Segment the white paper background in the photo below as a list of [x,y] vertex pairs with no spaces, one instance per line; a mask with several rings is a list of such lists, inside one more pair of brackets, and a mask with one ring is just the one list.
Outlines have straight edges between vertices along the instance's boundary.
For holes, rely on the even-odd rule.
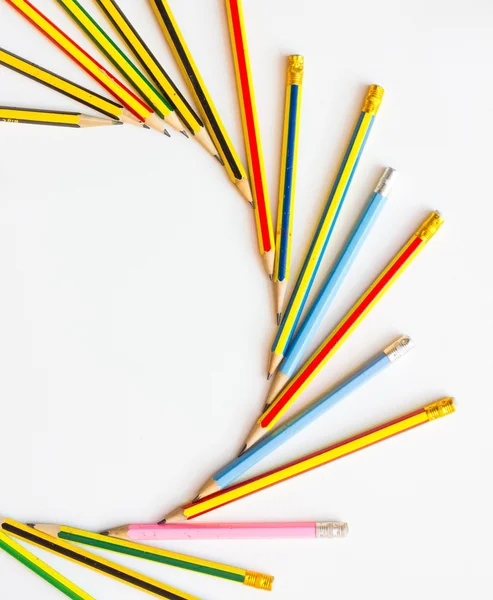
[[[491,352],[491,192],[490,187],[493,87],[491,76],[493,8],[488,1],[341,1],[250,0],[244,5],[272,205],[276,213],[285,54],[304,53],[306,66],[293,249],[293,272],[298,271],[369,83],[384,85],[386,96],[327,253],[322,272],[331,264],[383,167],[390,164],[402,173],[395,192],[352,270],[318,337],[322,339],[434,207],[442,211],[447,224],[304,394],[301,406],[404,332],[413,336],[416,351],[346,400],[262,464],[259,472],[449,394],[457,397],[458,413],[210,514],[208,520],[346,520],[351,534],[343,541],[166,543],[172,549],[277,575],[272,599],[297,600],[301,597],[353,599],[486,598],[492,583],[488,546],[491,535],[491,401],[489,383]],[[252,213],[213,159],[198,145],[175,133],[171,140],[129,126],[81,131],[0,124],[0,281],[1,513],[23,521],[56,521],[96,530],[125,522],[155,520],[193,495],[206,478],[235,454],[264,402],[267,352],[274,332],[272,292],[258,259]],[[235,144],[245,158],[223,0],[173,0],[172,7]],[[0,2],[0,45],[94,89],[96,85],[5,3]],[[121,561],[207,600],[253,599],[259,591],[187,572],[117,557]],[[0,66],[0,104],[79,110],[79,105]],[[56,599],[60,594],[5,555],[0,553],[0,598]],[[184,84],[145,1],[121,0],[121,5],[183,90]],[[139,592],[51,556],[49,561],[97,598],[138,599]],[[37,0],[36,4],[92,53],[92,47],[52,0]],[[82,2],[104,23],[92,1]]]

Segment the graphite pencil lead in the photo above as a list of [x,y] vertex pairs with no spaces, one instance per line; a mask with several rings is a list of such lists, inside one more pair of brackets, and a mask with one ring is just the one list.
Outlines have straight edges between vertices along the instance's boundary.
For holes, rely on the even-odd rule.
[[143,123],[143,128],[148,129],[148,130],[151,129],[148,125],[144,124]]
[[280,325],[282,313],[277,313],[277,323],[278,327]]
[[225,166],[224,162],[220,156],[219,154],[215,154],[214,156],[223,167]]
[[247,448],[247,445],[245,444],[242,449],[238,455],[239,456],[240,456],[244,453]]
[[273,374],[273,373],[269,372],[267,375],[267,379],[269,382],[271,378]]
[[171,136],[168,130],[164,129],[163,133],[168,137],[172,137]]
[[183,129],[181,132],[183,136],[184,135],[188,140],[189,136],[187,132],[185,132],[187,131]]

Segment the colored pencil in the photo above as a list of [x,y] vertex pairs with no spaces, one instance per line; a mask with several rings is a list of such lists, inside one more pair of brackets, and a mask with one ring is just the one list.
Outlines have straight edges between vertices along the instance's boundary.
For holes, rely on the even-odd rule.
[[0,106],[0,122],[21,123],[77,128],[83,128],[116,125],[123,125],[122,121],[105,118],[86,115],[74,112],[60,111],[52,111],[39,109],[27,108],[8,107]]
[[98,48],[142,98],[143,98],[159,117],[176,130],[189,137],[172,105],[160,93],[135,65],[123,52],[110,36],[105,32],[88,12],[75,0],[56,0],[74,22]]
[[384,90],[380,86],[371,85],[368,90],[364,104],[330,193],[289,301],[284,315],[272,346],[272,351],[268,373],[273,373],[279,365],[295,331],[324,255],[352,180],[383,98]]
[[202,121],[175,84],[129,20],[120,8],[115,0],[95,0],[109,21],[161,94],[175,109],[181,120],[192,135],[209,153],[219,159],[216,149]]
[[273,279],[276,285],[277,324],[280,324],[290,272],[292,231],[293,223],[297,167],[299,134],[304,66],[304,57],[299,55],[288,56],[283,134],[281,160],[276,237],[276,251],[274,273]]
[[384,172],[368,201],[348,238],[346,243],[327,276],[303,320],[295,333],[272,383],[266,402],[266,408],[270,405],[289,379],[296,371],[304,355],[342,285],[343,282],[382,210],[391,191],[397,176],[397,171],[389,167]]
[[120,104],[96,93],[56,74],[40,66],[10,52],[4,49],[0,48],[0,64],[58,92],[87,106],[113,119],[141,127],[145,125],[131,114]]
[[194,596],[187,594],[144,575],[89,552],[61,539],[57,539],[40,531],[37,531],[32,527],[7,518],[0,518],[0,529],[9,535],[34,545],[75,563],[105,575],[109,577],[155,596],[169,600],[199,600]]
[[399,358],[407,354],[414,346],[412,340],[407,336],[402,336],[370,359],[362,366],[339,382],[321,397],[310,404],[279,427],[272,430],[262,439],[237,458],[215,473],[212,477],[201,489],[197,498],[203,498],[233,484],[246,472],[274,451],[324,414],[331,408],[378,374],[390,366]]
[[0,532],[0,548],[43,579],[57,589],[73,600],[96,600],[91,596],[60,574],[47,564],[1,531]]
[[335,444],[329,446],[253,478],[249,479],[192,503],[187,504],[169,514],[163,522],[175,523],[192,519],[247,496],[307,472],[394,436],[454,412],[455,408],[452,398],[446,398],[375,427]]
[[187,82],[211,137],[230,178],[245,199],[253,206],[253,200],[250,186],[244,167],[243,167],[223,124],[182,34],[168,4],[167,0],[149,0],[151,6],[158,22],[184,77]]
[[225,579],[261,589],[270,590],[272,587],[273,577],[259,573],[185,555],[172,552],[162,549],[135,543],[131,541],[112,538],[107,535],[94,533],[70,527],[50,524],[37,524],[32,525],[35,529],[55,538],[90,546],[156,562],[200,573]]
[[250,523],[200,523],[191,525],[187,523],[165,524],[134,524],[120,527],[108,531],[108,535],[125,540],[140,541],[175,540],[238,540],[265,539],[269,540],[282,539],[312,539],[316,538],[325,539],[346,537],[348,533],[348,523],[328,521],[326,522],[280,522],[266,523],[262,522]]
[[62,50],[78,65],[82,68],[119,101],[132,114],[148,126],[162,133],[169,135],[162,122],[154,113],[152,109],[146,104],[133,92],[117,79],[108,71],[27,0],[5,0],[51,41]]
[[249,55],[245,25],[241,0],[226,0],[229,29],[234,62],[245,144],[254,201],[256,226],[260,253],[263,259],[265,269],[270,278],[273,278],[275,254],[275,243],[268,190],[263,156],[258,118]]
[[280,419],[305,389],[308,385],[367,315],[435,234],[444,222],[438,212],[433,212],[381,273],[300,369],[286,384],[273,401],[258,419],[252,431],[248,437],[243,451],[250,447],[265,435]]

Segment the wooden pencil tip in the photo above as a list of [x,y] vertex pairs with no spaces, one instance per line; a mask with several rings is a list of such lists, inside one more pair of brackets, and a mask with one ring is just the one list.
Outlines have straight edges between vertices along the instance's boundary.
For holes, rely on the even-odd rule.
[[267,374],[267,381],[270,381],[271,377],[272,377],[273,373],[268,372],[270,373]]
[[281,322],[281,319],[282,313],[277,313],[277,325],[279,326]]
[[246,450],[247,449],[247,445],[246,443],[238,455],[238,457],[242,455]]
[[99,535],[108,536],[110,534],[110,530],[103,530],[105,531],[101,531],[100,530]]
[[253,210],[254,208],[255,210],[255,206],[253,201],[251,202],[250,203],[250,204]]
[[196,502],[201,499],[201,495],[200,493],[198,494],[192,499],[192,503]]
[[184,130],[181,130],[181,132],[188,140],[189,136],[187,132],[186,131],[186,130],[182,129]]
[[220,156],[221,155],[215,154],[214,156],[223,167],[225,166],[224,162]]
[[158,522],[158,525],[162,525],[166,523],[166,519],[162,519],[162,520]]

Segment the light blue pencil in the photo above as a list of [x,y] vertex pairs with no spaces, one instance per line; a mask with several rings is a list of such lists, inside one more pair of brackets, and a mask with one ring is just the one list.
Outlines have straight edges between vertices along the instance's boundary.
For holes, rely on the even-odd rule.
[[288,345],[284,358],[272,382],[266,401],[266,408],[270,405],[287,382],[296,372],[310,343],[320,326],[339,290],[352,265],[383,208],[398,175],[397,170],[387,166],[348,238],[347,242],[339,255],[312,304],[304,320]]
[[339,383],[323,396],[295,415],[284,424],[274,429],[230,463],[214,474],[201,490],[196,499],[202,498],[227,487],[234,483],[248,470],[325,413],[328,410],[374,376],[393,364],[397,359],[406,354],[413,348],[414,344],[408,336],[402,336],[382,351],[373,357],[362,366]]

